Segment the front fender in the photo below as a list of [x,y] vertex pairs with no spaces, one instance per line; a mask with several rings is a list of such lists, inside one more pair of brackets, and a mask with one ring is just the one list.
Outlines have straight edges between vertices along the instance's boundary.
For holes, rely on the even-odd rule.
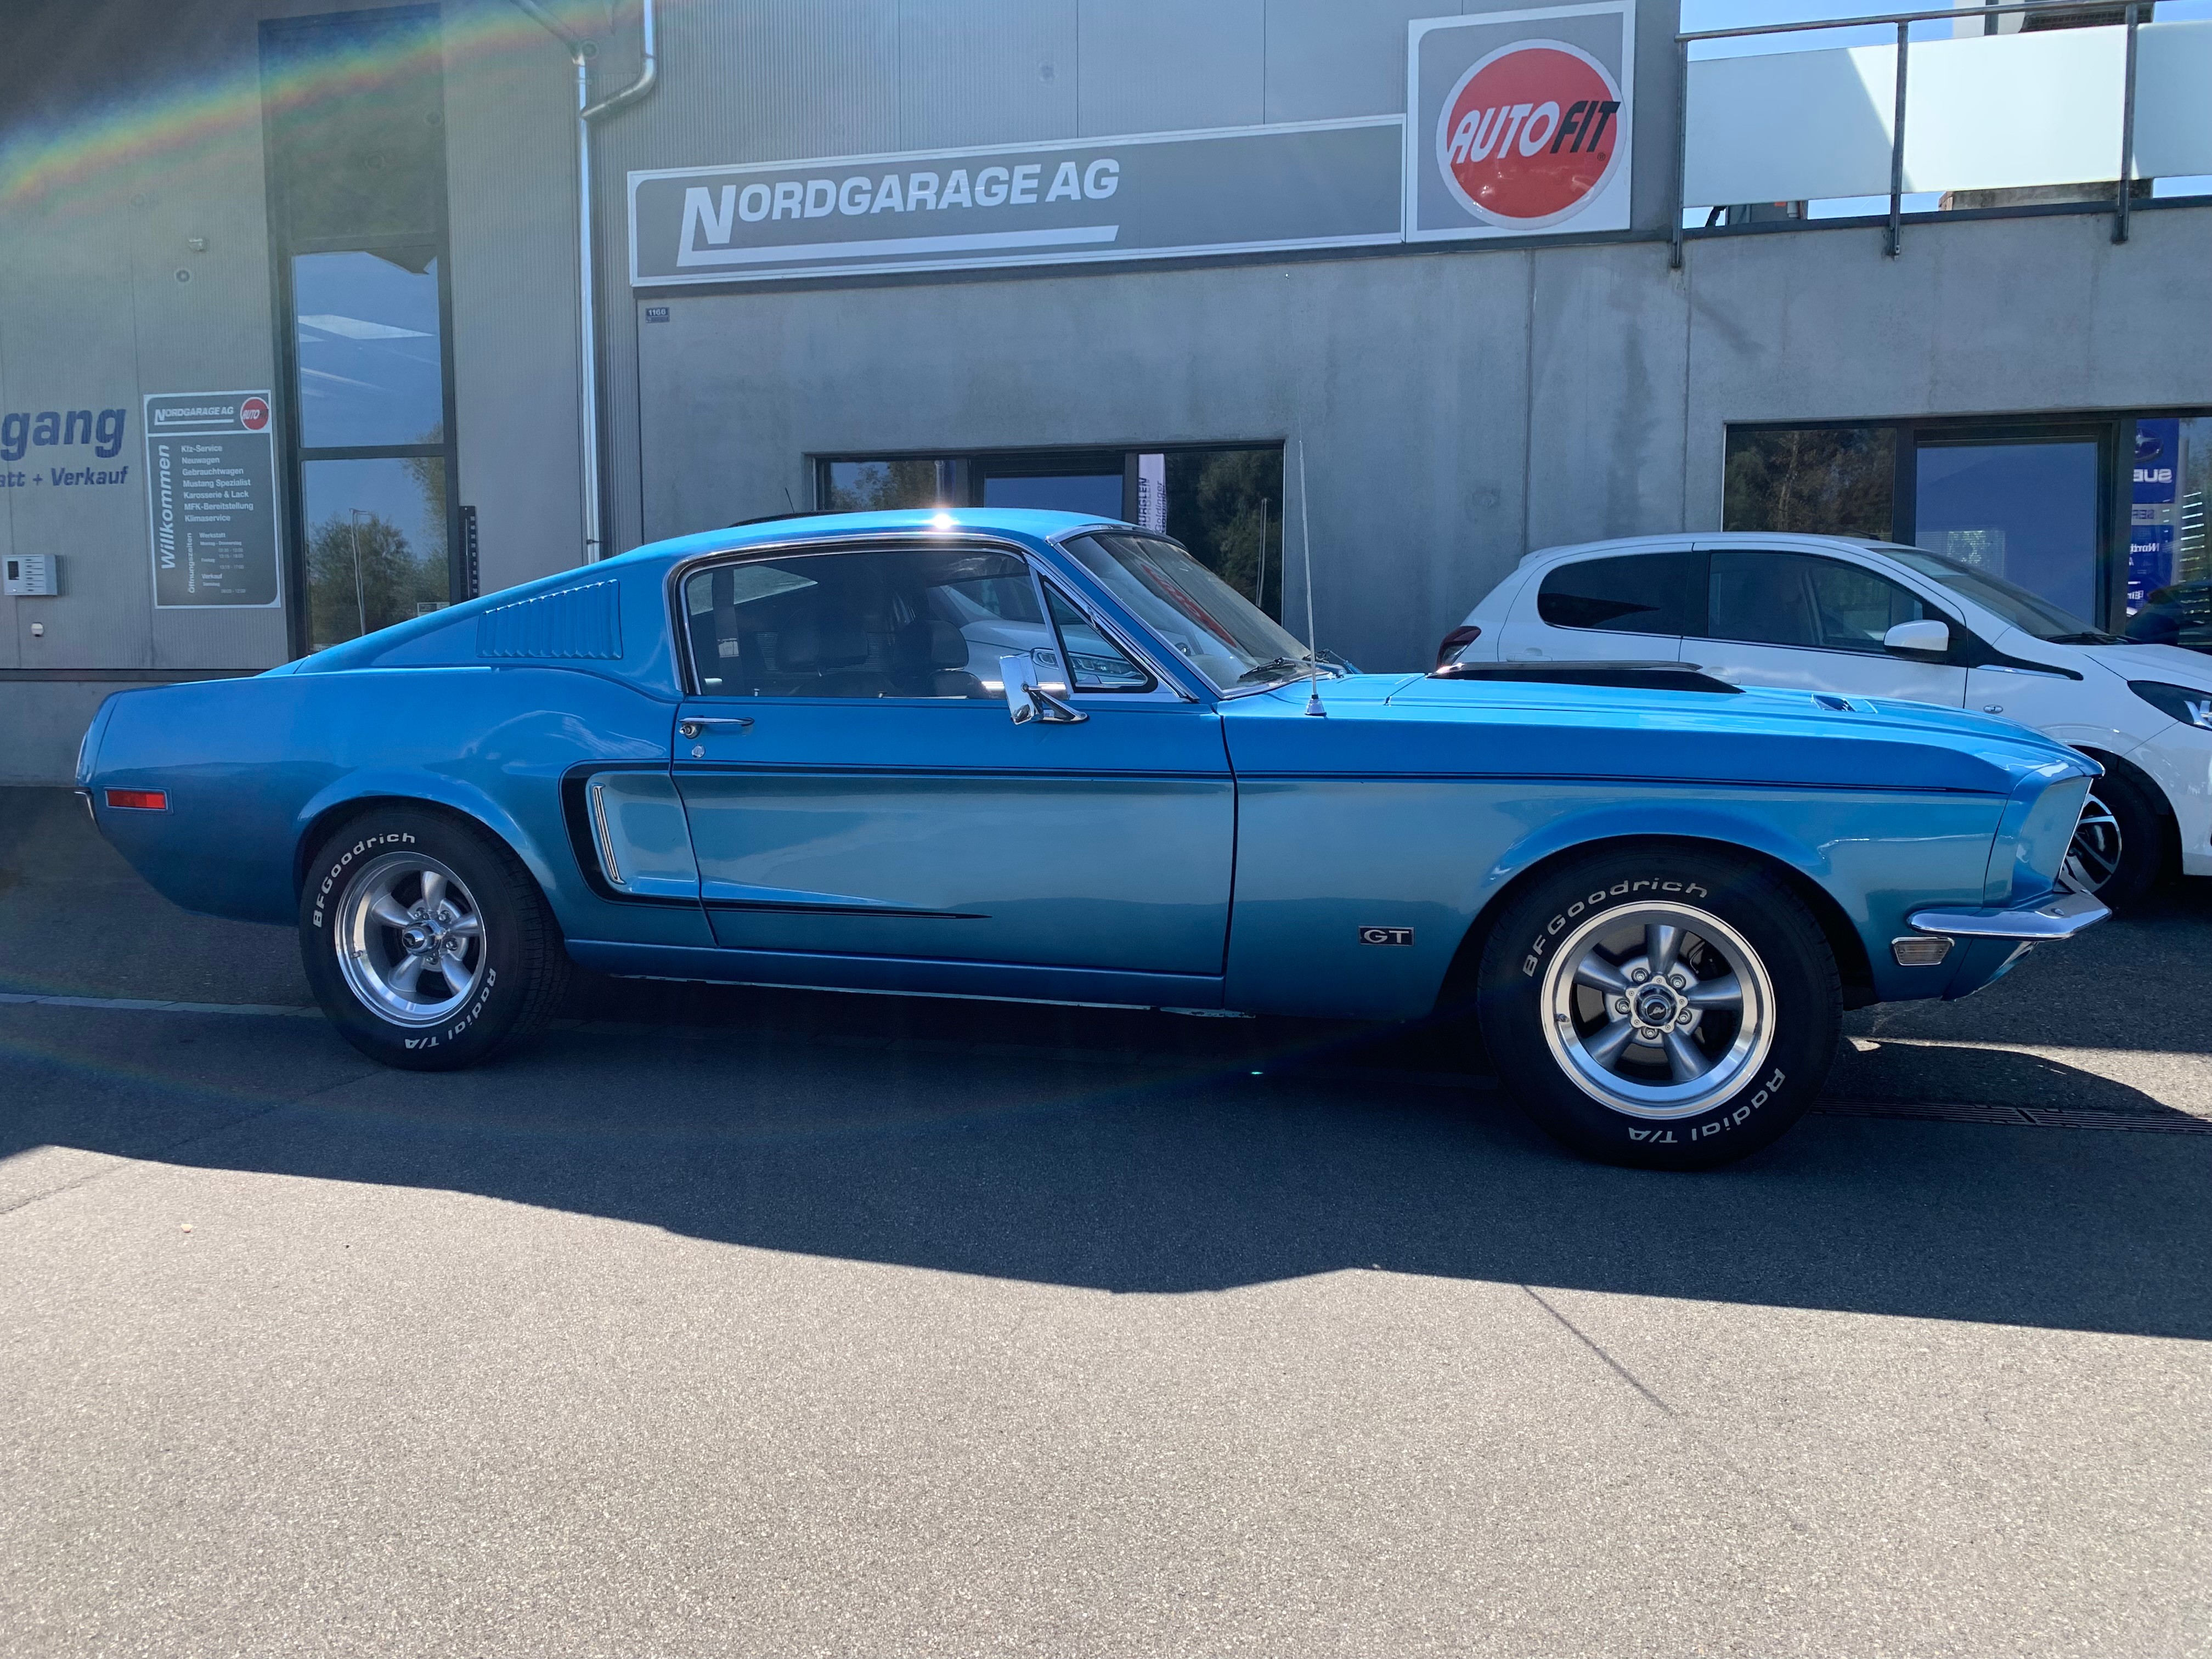
[[1831,898],[1865,945],[1884,999],[1941,995],[1941,971],[1899,969],[1888,958],[1887,940],[1907,931],[1906,911],[1932,903],[1978,903],[2003,797],[1966,793],[1462,778],[1388,780],[1285,779],[1241,783],[1237,866],[1227,992],[1231,1006],[1246,1011],[1394,1019],[1418,1017],[1431,1009],[1459,949],[1508,885],[1548,859],[1610,842],[1669,837],[1749,850],[1798,872]]

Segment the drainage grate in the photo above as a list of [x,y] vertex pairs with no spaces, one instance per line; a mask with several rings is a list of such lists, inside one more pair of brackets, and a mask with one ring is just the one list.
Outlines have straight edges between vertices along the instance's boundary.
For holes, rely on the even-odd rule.
[[2121,1130],[2175,1134],[2212,1134],[2212,1121],[2179,1111],[2131,1112],[2073,1108],[2027,1107],[1982,1103],[1823,1101],[1814,1109],[1818,1115],[1908,1119],[2010,1126]]

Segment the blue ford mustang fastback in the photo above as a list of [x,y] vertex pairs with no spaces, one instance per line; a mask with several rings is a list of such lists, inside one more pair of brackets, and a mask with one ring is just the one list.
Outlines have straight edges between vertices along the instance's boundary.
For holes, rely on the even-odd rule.
[[331,1019],[362,1051],[394,1066],[445,1069],[480,1060],[559,1009],[571,963],[617,975],[1395,1020],[1464,1015],[1521,1103],[1552,1133],[1592,1156],[1670,1169],[1717,1164],[1773,1140],[1819,1093],[1848,1006],[1970,994],[2037,940],[2066,937],[2106,914],[2092,898],[2053,890],[2094,764],[2020,726],[1951,710],[1730,686],[1678,664],[1457,665],[1432,674],[1363,675],[1323,662],[1168,538],[1068,514],[987,510],[800,518],[683,538],[417,618],[252,678],[121,692],[105,702],[83,740],[78,777],[101,831],[165,895],[193,911],[297,927],[307,974]]

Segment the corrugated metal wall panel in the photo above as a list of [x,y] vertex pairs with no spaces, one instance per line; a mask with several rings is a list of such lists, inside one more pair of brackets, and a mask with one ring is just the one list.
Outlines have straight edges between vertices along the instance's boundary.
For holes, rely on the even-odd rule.
[[902,0],[899,9],[899,46],[896,81],[900,110],[898,149],[921,149],[1072,137],[1078,135],[1078,0]]
[[[170,12],[138,37],[158,85],[219,88],[242,114],[195,144],[179,145],[152,138],[136,160],[147,205],[133,216],[135,315],[139,387],[146,393],[270,388],[279,422],[289,417],[289,397],[276,385],[261,127],[257,7],[234,6],[225,18]],[[246,668],[274,665],[289,655],[282,605],[268,609],[150,610],[151,665],[173,668]],[[142,528],[135,561],[143,581],[150,583],[150,556]],[[205,253],[189,252],[188,238],[206,237]],[[280,427],[275,447],[281,477],[283,441]],[[131,423],[143,456],[141,421]],[[190,283],[175,279],[179,268],[192,272]]]
[[[627,167],[674,167],[877,152],[898,149],[899,0],[662,0],[658,13],[665,75],[650,100],[605,124],[606,150]],[[627,6],[596,77],[602,94],[628,82],[635,65],[635,7]]]
[[[446,115],[459,501],[479,509],[482,591],[489,592],[574,566],[581,557],[574,94],[571,63],[561,45],[507,0],[446,0]],[[623,267],[617,262],[606,276],[619,286]]]
[[1202,6],[1183,0],[1080,0],[1080,133],[1086,137],[1257,125],[1265,120],[1266,0],[1218,0]]
[[1304,121],[1401,112],[1405,108],[1407,24],[1416,19],[1451,14],[1457,6],[1434,0],[1266,0],[1266,115],[1268,123]]

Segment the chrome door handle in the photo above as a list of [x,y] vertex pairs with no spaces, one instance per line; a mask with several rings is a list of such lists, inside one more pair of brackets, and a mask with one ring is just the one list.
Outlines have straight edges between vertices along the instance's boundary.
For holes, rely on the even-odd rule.
[[687,717],[679,721],[678,728],[679,735],[686,738],[696,738],[709,731],[728,728],[742,730],[750,727],[755,722],[751,717],[733,716],[730,717]]

